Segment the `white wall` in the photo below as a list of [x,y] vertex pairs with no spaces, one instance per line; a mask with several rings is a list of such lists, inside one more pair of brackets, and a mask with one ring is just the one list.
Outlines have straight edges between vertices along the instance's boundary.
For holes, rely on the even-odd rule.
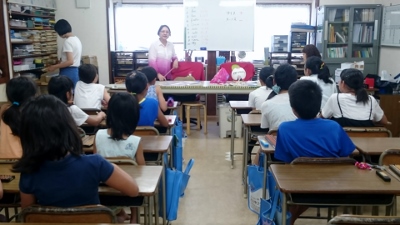
[[[56,0],[57,5],[56,20],[61,19],[66,19],[72,25],[72,33],[78,37],[81,41],[83,46],[82,55],[93,55],[97,56],[99,68],[100,83],[105,84],[109,84],[109,60],[107,35],[107,28],[106,1],[102,0],[91,0],[91,6],[87,9],[75,8],[75,1],[69,0]],[[60,37],[58,41],[59,49],[60,49],[63,41]]]

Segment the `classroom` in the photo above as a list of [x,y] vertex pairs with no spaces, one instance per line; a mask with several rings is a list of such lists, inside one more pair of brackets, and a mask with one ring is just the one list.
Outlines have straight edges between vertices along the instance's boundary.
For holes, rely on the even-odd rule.
[[[400,0],[80,0],[2,0],[0,27],[4,32],[0,36],[4,43],[0,50],[3,59],[0,63],[0,177],[2,182],[0,196],[0,222],[37,224],[66,222],[74,224],[128,224],[221,225],[268,224],[272,216],[275,224],[317,225],[328,224],[400,224],[398,197],[400,193],[400,107],[400,77],[400,23],[392,21],[400,18]],[[73,164],[72,157],[90,161],[102,174],[87,174],[98,183],[77,182],[83,175],[67,170],[60,175],[56,171],[67,162],[84,171],[94,170],[87,165]],[[81,200],[77,202],[57,193],[35,192],[36,185],[45,187],[54,185],[72,187]],[[78,92],[94,82],[100,90],[96,106],[82,106],[94,92]],[[65,50],[66,42],[76,36],[80,44],[78,65],[73,51]],[[174,53],[167,63],[153,56],[172,46]],[[183,176],[178,187],[172,187],[170,175]],[[25,94],[24,99],[12,98],[13,79],[16,92]],[[43,136],[37,127],[40,122],[51,135]],[[128,147],[120,147],[127,141],[135,153],[126,157]],[[156,111],[144,110],[143,102],[156,107]],[[97,204],[107,205],[83,209],[76,206]],[[310,55],[305,46],[310,46],[319,53]],[[43,152],[35,158],[34,152],[42,144]],[[57,206],[54,214],[47,215],[49,206]],[[40,104],[50,109],[41,111],[34,108]],[[40,165],[49,172],[36,172]],[[81,74],[91,74],[87,83]],[[121,131],[116,136],[114,122]],[[26,162],[36,159],[37,166]],[[47,138],[55,141],[47,147]],[[26,40],[26,32],[33,37]],[[27,93],[36,86],[35,93]]]

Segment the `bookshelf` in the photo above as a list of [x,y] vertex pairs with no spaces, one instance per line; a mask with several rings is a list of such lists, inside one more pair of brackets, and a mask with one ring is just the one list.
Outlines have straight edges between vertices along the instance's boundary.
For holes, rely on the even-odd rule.
[[371,4],[373,5],[329,5],[319,7],[317,13],[317,32],[316,45],[322,55],[324,62],[328,65],[332,75],[336,68],[340,68],[340,64],[344,62],[364,61],[365,65],[364,74],[378,74],[378,70],[380,34],[380,22],[382,10],[382,5]]
[[148,64],[148,52],[146,51],[113,51],[111,53],[112,79],[109,83],[121,82],[125,81],[126,76],[131,72],[134,70],[139,70],[144,67],[149,65]]

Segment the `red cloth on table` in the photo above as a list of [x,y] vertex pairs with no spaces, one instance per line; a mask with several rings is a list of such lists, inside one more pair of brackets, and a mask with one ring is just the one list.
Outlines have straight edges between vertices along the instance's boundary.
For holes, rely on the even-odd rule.
[[172,80],[173,80],[177,77],[185,77],[191,74],[195,80],[203,81],[205,80],[204,73],[204,68],[203,63],[199,62],[179,62],[178,64],[178,68],[171,71],[172,76]]
[[255,68],[253,64],[249,62],[227,62],[229,63],[224,63],[220,65],[220,69],[223,68],[227,71],[230,76],[229,75],[228,81],[232,81],[232,75],[231,77],[232,71],[232,65],[237,65],[242,68],[246,71],[246,76],[244,80],[245,81],[251,80],[255,73]]

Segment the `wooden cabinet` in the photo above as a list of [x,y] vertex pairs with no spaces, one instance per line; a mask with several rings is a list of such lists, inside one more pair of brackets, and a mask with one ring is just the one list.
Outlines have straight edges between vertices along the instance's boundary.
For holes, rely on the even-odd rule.
[[[5,44],[7,39],[6,36],[6,32],[5,21],[7,21],[7,18],[6,18],[4,13],[0,13],[0,43],[4,43],[0,45],[0,58],[3,60],[0,60],[0,84],[5,83],[10,79],[9,68],[9,63],[7,45]],[[1,3],[0,6],[0,12],[4,12],[4,10],[5,4]]]
[[51,65],[57,64],[58,60],[57,53],[57,34],[54,30],[55,18],[55,10],[51,9],[35,7],[29,5],[9,3],[7,4],[9,17],[8,21],[9,27],[12,62],[12,76],[25,75],[37,79],[44,72],[41,70]]
[[387,119],[393,124],[389,125],[384,126],[391,131],[394,138],[395,137],[399,137],[400,135],[400,95],[380,95],[380,105],[384,112],[387,118]]
[[139,70],[143,67],[148,66],[148,52],[146,51],[133,51],[129,52],[125,51],[114,51],[116,52],[111,52],[111,58],[113,79],[109,81],[111,82],[110,83],[120,82],[124,82],[127,75],[134,70]]

